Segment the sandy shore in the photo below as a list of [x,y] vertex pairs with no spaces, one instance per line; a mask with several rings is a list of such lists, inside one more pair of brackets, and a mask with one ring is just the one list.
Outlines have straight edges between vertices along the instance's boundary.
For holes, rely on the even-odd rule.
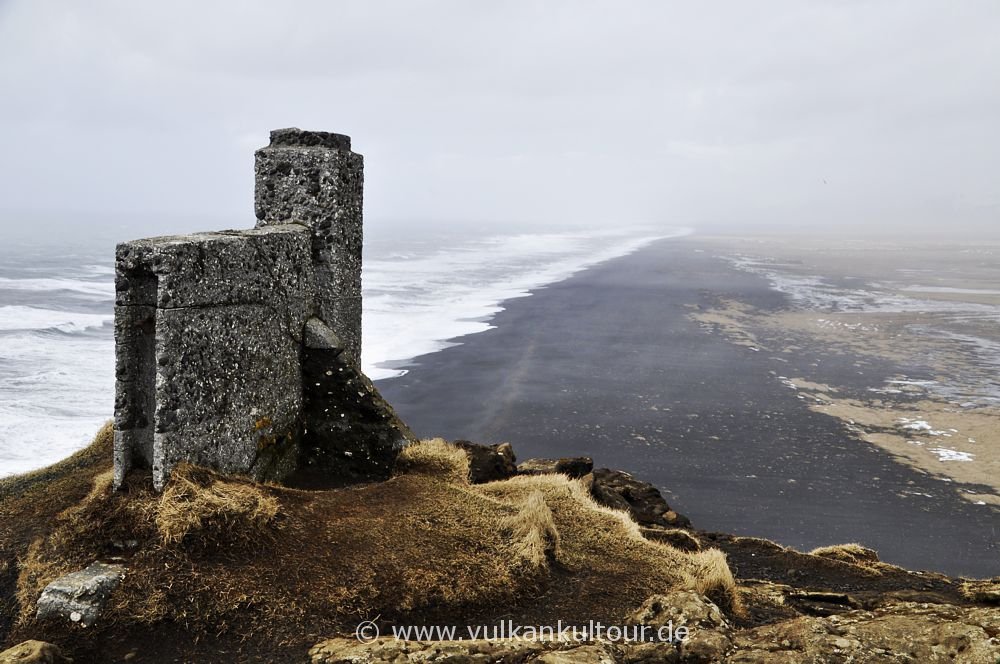
[[955,244],[935,247],[894,243],[890,248],[827,240],[821,248],[784,239],[711,238],[713,252],[754,273],[761,274],[790,294],[791,308],[779,311],[758,310],[737,301],[719,300],[714,308],[691,313],[694,319],[725,334],[735,344],[753,343],[777,355],[800,352],[804,346],[823,346],[830,352],[852,357],[861,369],[873,358],[894,363],[900,371],[881,382],[869,380],[863,391],[835,385],[817,385],[800,376],[781,376],[813,410],[839,419],[863,440],[881,447],[904,463],[954,485],[958,495],[977,504],[1000,504],[1000,392],[997,381],[1000,341],[1000,296],[994,286],[1000,282],[1000,246]]
[[742,270],[722,256],[719,243],[693,238],[660,242],[627,257],[610,261],[512,302],[494,319],[495,329],[460,339],[462,344],[418,359],[406,376],[381,382],[378,386],[419,435],[513,443],[520,457],[590,454],[600,466],[625,468],[663,488],[672,505],[701,528],[764,537],[804,550],[827,544],[856,541],[879,550],[884,560],[915,568],[978,576],[1000,575],[1000,513],[995,505],[965,498],[957,488],[990,494],[989,487],[942,480],[863,438],[865,431],[819,409],[820,402],[856,398],[904,373],[896,358],[835,348],[822,338],[787,329],[779,339],[769,338],[771,327],[752,324],[763,316],[793,315],[790,297],[774,290],[765,276]]

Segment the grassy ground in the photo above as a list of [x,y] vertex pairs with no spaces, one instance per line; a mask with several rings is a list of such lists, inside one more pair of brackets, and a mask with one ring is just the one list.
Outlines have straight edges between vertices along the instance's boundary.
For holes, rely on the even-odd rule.
[[[521,476],[482,485],[469,485],[466,453],[440,439],[406,448],[390,481],[314,492],[256,483],[189,466],[179,466],[160,495],[141,474],[129,477],[123,491],[112,492],[110,469],[112,432],[109,424],[86,450],[48,469],[0,483],[0,649],[30,638],[56,643],[81,661],[200,661],[299,661],[312,645],[330,636],[349,635],[361,620],[401,625],[537,624],[602,622],[617,625],[651,595],[685,587],[707,595],[720,605],[735,625],[746,628],[822,611],[875,607],[898,600],[954,605],[995,601],[995,584],[970,585],[941,575],[913,573],[878,561],[875,552],[855,544],[825,547],[806,555],[760,539],[693,531],[687,535],[695,550],[683,551],[646,535],[627,514],[596,504],[583,482],[560,475]],[[129,571],[97,625],[87,628],[33,618],[36,599],[48,581],[96,561],[123,563]]]
[[[9,644],[33,637],[58,643],[78,655],[122,656],[133,650],[181,658],[206,647],[217,653],[247,651],[274,657],[299,657],[322,637],[350,632],[362,618],[401,624],[472,624],[504,618],[525,624],[545,624],[554,619],[616,623],[653,593],[682,587],[699,589],[732,609],[738,600],[724,555],[717,551],[687,553],[644,538],[628,516],[596,504],[579,482],[560,476],[523,477],[484,485],[468,484],[466,454],[440,440],[409,447],[401,456],[397,476],[384,483],[323,491],[303,491],[223,477],[195,467],[178,467],[163,494],[156,494],[141,477],[131,477],[123,492],[112,491],[106,464],[78,462],[46,475],[51,483],[6,498],[0,505],[8,529],[3,538],[7,555],[20,561],[7,575],[16,579],[17,604],[6,587]],[[123,562],[129,570],[101,621],[84,632],[58,623],[41,623],[33,617],[34,601],[49,580],[96,560]],[[84,458],[105,454],[109,434],[105,430]]]
[[23,559],[32,543],[53,530],[58,515],[87,496],[97,475],[111,470],[112,462],[113,430],[110,422],[99,431],[91,445],[61,462],[35,472],[0,480],[0,643],[4,642],[14,622],[19,609],[15,597],[19,569],[18,561]]

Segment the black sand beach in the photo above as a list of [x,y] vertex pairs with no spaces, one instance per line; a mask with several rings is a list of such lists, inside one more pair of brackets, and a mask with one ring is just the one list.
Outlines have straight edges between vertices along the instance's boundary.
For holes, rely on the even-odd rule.
[[379,382],[380,390],[419,435],[512,443],[519,457],[590,455],[597,465],[625,469],[662,488],[673,508],[691,518],[696,528],[763,537],[803,550],[834,543],[859,542],[878,550],[883,560],[912,568],[979,577],[1000,575],[1000,517],[995,507],[974,505],[957,497],[952,486],[898,463],[877,448],[855,438],[835,419],[812,411],[772,374],[776,369],[847,385],[893,374],[897,368],[868,363],[861,371],[852,358],[811,347],[785,357],[789,362],[779,365],[765,353],[732,344],[686,317],[694,305],[709,307],[717,297],[732,297],[764,309],[786,307],[785,299],[762,279],[736,270],[691,239],[661,241],[629,256],[610,261],[509,303],[493,321],[497,329],[460,339],[462,344],[418,359],[405,376]]

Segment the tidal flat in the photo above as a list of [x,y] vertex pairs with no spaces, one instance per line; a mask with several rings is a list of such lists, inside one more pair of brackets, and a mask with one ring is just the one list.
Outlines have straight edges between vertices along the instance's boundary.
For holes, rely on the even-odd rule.
[[[864,368],[874,361],[893,363],[897,372],[852,385],[827,384],[777,370],[774,375],[813,410],[838,419],[862,440],[880,447],[901,462],[953,486],[957,495],[977,505],[1000,505],[1000,295],[1000,243],[880,242],[827,239],[822,242],[773,238],[713,238],[708,241],[714,252],[740,269],[765,277],[790,299],[787,309],[766,312],[737,301],[720,300],[717,307],[692,313],[692,318],[723,333],[732,340],[781,358],[810,346],[855,359],[858,377],[865,377]],[[912,490],[905,495],[930,497]]]

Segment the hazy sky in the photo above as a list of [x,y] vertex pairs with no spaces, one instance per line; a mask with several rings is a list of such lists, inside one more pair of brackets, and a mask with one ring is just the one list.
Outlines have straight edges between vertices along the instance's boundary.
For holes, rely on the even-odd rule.
[[628,0],[503,2],[448,1],[188,2],[0,0],[0,229],[31,218],[33,230],[74,219],[129,221],[138,229],[160,232],[178,219],[213,219],[230,226],[252,226],[252,150],[265,144],[270,128],[291,126],[348,133],[366,160],[366,221],[370,225],[441,223],[506,226],[637,223],[809,228],[905,226],[1000,227],[1000,2],[989,0],[646,2]]

